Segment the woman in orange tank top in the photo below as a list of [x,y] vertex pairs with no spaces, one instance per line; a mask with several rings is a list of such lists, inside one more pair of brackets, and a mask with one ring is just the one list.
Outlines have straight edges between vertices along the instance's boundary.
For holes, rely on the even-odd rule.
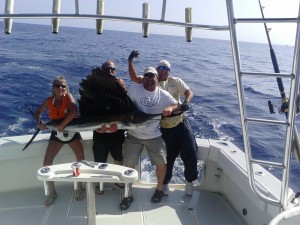
[[[74,99],[70,92],[66,81],[64,77],[59,76],[54,79],[52,86],[52,96],[48,97],[40,106],[35,112],[34,117],[37,124],[40,129],[43,130],[47,129],[44,123],[41,122],[41,115],[45,110],[49,109],[49,116],[52,120],[63,119],[57,127],[58,132],[64,132],[64,128],[73,118],[77,116],[78,110]],[[67,141],[62,141],[56,136],[57,132],[52,131],[46,151],[44,158],[43,165],[45,167],[53,164],[54,159],[64,144],[68,144],[70,146],[74,153],[78,162],[85,159],[80,133],[76,133],[71,140]],[[54,182],[48,182],[49,194],[44,204],[49,207],[53,203],[57,196],[56,190],[55,189]],[[83,200],[82,189],[82,185],[80,182],[78,189],[75,194],[77,200]]]

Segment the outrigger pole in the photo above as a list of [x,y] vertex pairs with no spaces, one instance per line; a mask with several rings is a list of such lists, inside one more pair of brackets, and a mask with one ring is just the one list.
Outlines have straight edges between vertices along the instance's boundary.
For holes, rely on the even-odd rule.
[[[282,103],[280,110],[280,111],[285,113],[286,117],[288,116],[288,100],[286,97],[282,80],[280,77],[278,77],[276,78],[281,97]],[[267,27],[266,23],[264,23],[264,26],[268,42],[269,45],[271,58],[275,74],[276,73],[280,73],[280,71],[275,53],[275,52],[272,46],[269,34],[269,30]],[[294,130],[294,154],[297,162],[300,163],[300,143],[298,133],[295,125]],[[260,1],[260,0],[257,1],[259,1],[260,9],[262,16],[263,20],[264,18],[263,8]]]

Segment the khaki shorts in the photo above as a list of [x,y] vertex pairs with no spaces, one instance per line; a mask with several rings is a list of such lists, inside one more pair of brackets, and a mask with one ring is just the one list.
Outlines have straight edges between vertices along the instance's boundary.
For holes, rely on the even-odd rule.
[[146,147],[150,160],[153,165],[159,165],[166,164],[166,146],[161,136],[151,139],[139,139],[129,135],[125,138],[125,141],[123,145],[123,151],[122,149],[124,165],[129,166],[133,166],[138,164],[141,153],[143,149],[143,147]]

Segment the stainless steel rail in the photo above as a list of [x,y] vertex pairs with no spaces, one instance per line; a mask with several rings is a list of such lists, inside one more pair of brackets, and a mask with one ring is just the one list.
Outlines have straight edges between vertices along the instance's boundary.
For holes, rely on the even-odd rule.
[[[199,24],[195,24],[187,22],[181,22],[169,21],[165,20],[166,4],[167,0],[163,0],[162,4],[161,15],[161,19],[138,18],[132,17],[126,17],[114,15],[104,15],[104,13],[86,14],[80,14],[79,9],[79,1],[75,0],[75,14],[69,13],[60,13],[61,0],[53,0],[53,4],[52,13],[13,13],[14,5],[15,4],[14,0],[6,0],[4,14],[0,14],[0,18],[3,18],[5,22],[5,33],[10,34],[12,25],[12,19],[35,19],[33,18],[42,19],[46,19],[48,18],[54,20],[52,23],[57,23],[54,25],[56,30],[52,33],[57,33],[59,25],[58,19],[85,19],[106,20],[128,22],[133,22],[153,24],[160,24],[172,26],[176,26],[190,28],[194,28],[208,30],[220,30],[218,31],[228,30],[228,25],[220,26]],[[102,5],[104,8],[104,0],[96,0],[98,5]],[[97,31],[98,35],[102,33]]]
[[[245,151],[249,182],[251,189],[259,198],[268,203],[279,207],[284,211],[287,207],[288,201],[287,197],[288,189],[288,182],[291,154],[294,145],[294,135],[296,135],[295,128],[296,100],[299,93],[299,46],[299,18],[281,18],[265,19],[251,18],[235,19],[232,0],[226,0],[230,35],[231,39],[232,52],[234,61],[234,68],[237,85],[237,90],[240,113]],[[290,74],[285,74],[277,73],[275,74],[258,72],[254,73],[241,71],[241,67],[238,41],[236,29],[236,24],[241,23],[266,23],[264,22],[289,23],[297,23],[297,32],[292,73]],[[279,77],[291,79],[291,83],[289,103],[289,113],[286,121],[278,121],[252,118],[248,118],[246,112],[243,82],[242,78],[246,75],[251,76]],[[252,157],[249,131],[248,126],[250,122],[264,124],[271,124],[286,125],[286,140],[284,152],[284,158],[282,163],[267,161],[254,160]],[[255,181],[253,165],[255,164],[264,165],[277,167],[282,169],[282,182],[280,199],[275,199],[265,195],[265,194],[260,191]]]

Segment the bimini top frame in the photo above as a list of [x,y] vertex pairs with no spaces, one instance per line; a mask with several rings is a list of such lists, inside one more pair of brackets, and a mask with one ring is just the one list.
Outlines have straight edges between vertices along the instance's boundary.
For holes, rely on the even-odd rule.
[[185,8],[185,22],[169,21],[165,20],[166,4],[167,0],[163,0],[161,11],[162,9],[161,19],[150,19],[150,10],[149,3],[143,3],[143,18],[127,17],[112,15],[104,15],[104,4],[105,0],[97,0],[97,6],[95,14],[81,14],[79,11],[79,0],[74,0],[75,6],[75,14],[70,13],[70,14],[61,13],[61,0],[53,0],[52,13],[13,13],[14,9],[14,0],[6,0],[5,5],[5,10],[4,14],[0,14],[0,18],[3,18],[5,23],[4,31],[6,34],[10,34],[12,30],[12,19],[52,19],[52,32],[56,34],[59,29],[59,19],[96,19],[96,28],[97,34],[102,34],[103,30],[103,22],[104,20],[142,23],[143,35],[144,37],[148,37],[149,34],[148,29],[149,24],[161,24],[170,26],[185,27],[186,35],[186,39],[189,43],[192,39],[192,28],[207,30],[223,31],[229,29],[228,25],[221,26],[198,24],[192,23],[192,8]]
[[[169,21],[165,19],[166,5],[167,0],[162,0],[161,15],[161,19],[150,19],[150,10],[149,3],[143,3],[143,15],[141,18],[131,17],[126,17],[115,15],[104,15],[104,4],[105,0],[97,0],[97,8],[95,14],[81,14],[79,11],[79,0],[74,0],[75,8],[75,13],[61,13],[61,0],[53,0],[52,13],[14,13],[14,7],[15,3],[14,0],[6,0],[4,14],[0,14],[0,18],[4,20],[4,31],[6,34],[10,34],[12,30],[12,19],[52,19],[52,33],[58,33],[59,27],[59,19],[96,19],[96,28],[97,34],[102,34],[103,30],[103,20],[113,21],[132,22],[143,23],[143,36],[148,38],[148,28],[149,24],[153,24],[182,27],[185,27],[186,37],[186,41],[191,41],[192,29],[196,29],[220,31],[224,31],[229,30],[229,24],[218,26],[192,23],[192,8],[185,8],[185,22]],[[242,23],[262,23],[266,22],[279,23],[299,22],[299,18],[261,18],[244,18],[240,19],[233,19],[237,22]]]

